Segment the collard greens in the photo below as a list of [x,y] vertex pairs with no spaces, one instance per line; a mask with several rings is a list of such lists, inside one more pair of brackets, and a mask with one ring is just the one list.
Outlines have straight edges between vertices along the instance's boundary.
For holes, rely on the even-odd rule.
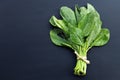
[[102,24],[99,13],[95,10],[95,9],[91,4],[87,4],[87,8],[85,7],[79,7],[77,4],[75,7],[75,11],[74,11],[66,6],[61,7],[60,10],[60,14],[62,18],[63,19],[58,19],[54,16],[51,17],[49,21],[54,27],[54,29],[50,31],[50,36],[51,40],[55,45],[60,46],[66,46],[74,50],[77,57],[77,61],[76,65],[74,69],[74,74],[77,75],[86,75],[86,72],[87,64],[91,63],[89,62],[91,61],[87,60],[87,54],[88,50],[95,46],[101,46],[105,45],[108,41],[110,37],[110,33],[108,29],[106,28],[101,28]]

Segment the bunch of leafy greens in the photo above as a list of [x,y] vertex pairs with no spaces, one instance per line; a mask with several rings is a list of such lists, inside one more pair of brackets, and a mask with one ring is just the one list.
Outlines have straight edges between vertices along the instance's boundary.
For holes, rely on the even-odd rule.
[[54,16],[51,17],[49,21],[54,27],[54,29],[50,31],[50,36],[51,40],[55,45],[60,46],[66,46],[74,50],[77,57],[77,61],[76,65],[74,69],[74,74],[77,75],[86,75],[86,72],[87,64],[91,63],[87,59],[87,54],[88,50],[92,48],[94,46],[101,46],[105,45],[108,41],[110,37],[110,33],[108,29],[104,28],[101,28],[102,23],[100,19],[100,17],[98,13],[92,5],[88,3],[87,5],[87,9],[86,7],[78,7],[78,5],[75,6],[75,11],[72,10],[72,9],[65,6],[61,7],[60,10],[60,14],[62,18],[62,20],[60,19],[58,19]]

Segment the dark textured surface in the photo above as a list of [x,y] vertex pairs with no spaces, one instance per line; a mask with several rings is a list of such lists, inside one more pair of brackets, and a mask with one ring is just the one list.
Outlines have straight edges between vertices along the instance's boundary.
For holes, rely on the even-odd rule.
[[[119,36],[120,28],[120,11],[119,6],[120,0],[0,0],[0,80],[119,80],[120,78],[120,48],[120,34]],[[87,74],[85,77],[81,77],[75,76],[73,74],[73,69],[75,65],[76,59],[75,61],[75,56],[73,53],[73,51],[65,48],[58,47],[52,44],[49,37],[49,33],[51,26],[48,22],[49,18],[54,14],[55,16],[60,17],[59,14],[59,8],[64,5],[73,8],[75,4],[79,4],[81,6],[86,5],[88,2],[92,4],[93,4],[100,14],[103,22],[103,26],[109,28],[111,32],[111,38],[109,42],[106,46],[94,48],[89,51],[88,57],[92,64],[88,65]]]

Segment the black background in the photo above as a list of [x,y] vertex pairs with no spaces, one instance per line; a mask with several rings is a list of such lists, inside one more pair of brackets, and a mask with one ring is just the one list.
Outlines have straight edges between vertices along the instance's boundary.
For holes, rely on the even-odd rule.
[[[120,78],[120,45],[120,39],[119,35],[120,29],[120,0],[0,0],[0,80],[119,80]],[[103,22],[103,27],[106,27],[110,29],[111,34],[111,38],[108,44],[103,47],[96,47],[92,49],[88,52],[88,58],[91,62],[90,66],[88,64],[87,75],[84,77],[73,76],[73,69],[75,66],[76,61],[76,57],[73,53],[73,51],[66,48],[58,47],[52,44],[50,40],[49,33],[51,26],[48,21],[51,16],[54,15],[59,18],[59,9],[60,7],[65,5],[72,8],[73,10],[75,4],[79,4],[79,6],[83,6],[87,4],[88,3],[90,3],[94,5],[97,10],[100,14]]]

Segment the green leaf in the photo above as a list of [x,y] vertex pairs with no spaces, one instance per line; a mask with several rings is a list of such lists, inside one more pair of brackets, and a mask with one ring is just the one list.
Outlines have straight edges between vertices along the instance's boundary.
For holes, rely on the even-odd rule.
[[90,4],[88,2],[87,7],[87,11],[88,13],[92,11],[96,11],[94,7]]
[[94,23],[95,16],[93,12],[92,12],[88,14],[79,22],[79,28],[83,31],[83,35],[84,37],[88,36],[91,32],[94,26],[93,27]]
[[60,12],[61,17],[62,15],[63,20],[67,21],[66,22],[71,24],[72,25],[76,25],[77,24],[75,15],[72,9],[69,8],[65,6],[63,7],[61,7]]
[[81,7],[80,10],[81,10],[80,15],[81,15],[81,19],[78,24],[78,26],[83,32],[83,36],[85,37],[89,35],[93,29],[94,27],[95,22],[95,18],[98,18],[100,21],[99,15],[92,5],[88,4],[87,6],[87,10],[85,7]]
[[79,7],[78,5],[75,5],[75,14],[77,23],[77,25],[80,20],[81,19]]
[[52,25],[61,29],[67,32],[68,29],[65,22],[63,20],[59,20],[54,16],[52,16],[49,21]]
[[101,29],[101,31],[93,43],[92,46],[101,46],[105,45],[108,41],[110,37],[110,33],[109,30],[104,28],[105,29]]
[[70,38],[69,39],[71,42],[77,45],[78,45],[82,46],[84,42],[83,39],[82,35],[82,31],[78,28],[74,27],[71,27],[71,29],[69,29]]
[[95,22],[93,26],[94,26],[91,32],[88,37],[87,36],[86,42],[88,45],[89,47],[91,44],[99,34],[101,30],[101,24],[102,24],[99,18],[95,18],[94,22]]
[[55,45],[62,46],[67,46],[71,48],[72,48],[70,44],[69,45],[68,41],[59,36],[58,34],[62,32],[61,31],[57,29],[52,30],[50,32],[50,36],[51,40]]
[[50,25],[57,26],[55,22],[56,18],[55,16],[52,16],[49,21],[49,22],[52,24]]
[[[101,27],[102,23],[100,17],[98,13],[92,6],[88,4],[88,8],[89,12],[91,12],[94,16],[93,21],[92,19],[93,23],[91,24],[92,28],[90,29],[91,33],[90,31],[87,38],[86,37],[86,42],[88,45],[89,47],[96,38],[100,32],[101,31]],[[87,31],[86,29],[85,31]],[[89,31],[89,28],[88,29]]]
[[81,7],[79,8],[80,14],[80,16],[81,18],[88,14],[86,7]]

